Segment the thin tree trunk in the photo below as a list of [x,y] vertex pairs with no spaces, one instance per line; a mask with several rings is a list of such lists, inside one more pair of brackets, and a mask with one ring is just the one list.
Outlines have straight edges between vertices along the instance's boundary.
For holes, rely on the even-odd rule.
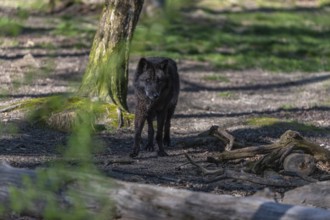
[[128,64],[130,44],[134,30],[138,21],[143,4],[143,0],[106,0],[99,24],[98,30],[95,36],[89,58],[89,62],[86,69],[79,92],[80,95],[96,98],[103,101],[108,101],[110,96],[112,102],[118,106],[122,110],[127,110],[127,106],[126,99],[127,95],[128,73]]
[[143,6],[141,14],[145,16],[151,17],[158,13],[158,15],[161,10],[164,10],[165,6],[165,0],[144,0],[144,6]]

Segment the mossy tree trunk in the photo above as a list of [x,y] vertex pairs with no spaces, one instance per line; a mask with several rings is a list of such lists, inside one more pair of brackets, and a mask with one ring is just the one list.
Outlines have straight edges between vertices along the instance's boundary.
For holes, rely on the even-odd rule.
[[130,44],[134,30],[138,21],[143,4],[143,0],[106,0],[97,31],[93,43],[89,58],[89,62],[83,77],[82,83],[79,90],[79,95],[87,96],[93,98],[97,98],[103,101],[108,101],[110,100],[122,110],[128,110],[126,101],[127,95],[128,73],[128,64]]

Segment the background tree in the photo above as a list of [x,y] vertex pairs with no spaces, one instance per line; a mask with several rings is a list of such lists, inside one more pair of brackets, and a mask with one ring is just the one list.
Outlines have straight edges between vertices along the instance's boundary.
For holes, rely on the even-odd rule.
[[128,73],[128,62],[130,45],[134,30],[138,21],[143,4],[143,0],[106,0],[97,32],[95,36],[90,54],[88,64],[79,90],[79,94],[105,101],[111,100],[115,104],[122,110],[128,110],[126,101],[127,95]]
[[143,6],[144,0],[106,0],[100,19],[99,25],[93,41],[88,63],[81,84],[77,93],[72,97],[59,96],[42,98],[20,104],[20,106],[37,106],[33,111],[31,119],[37,122],[43,122],[56,130],[71,131],[74,126],[75,120],[80,117],[78,112],[82,109],[93,115],[95,120],[92,124],[97,123],[98,118],[102,120],[101,124],[105,126],[118,127],[128,124],[132,117],[128,112],[127,101],[128,69],[129,55],[131,40]]

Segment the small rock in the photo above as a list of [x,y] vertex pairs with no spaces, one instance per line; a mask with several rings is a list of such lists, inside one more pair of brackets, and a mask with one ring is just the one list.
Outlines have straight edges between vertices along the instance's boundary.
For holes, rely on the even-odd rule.
[[25,43],[26,44],[23,46],[27,47],[31,47],[35,46],[35,43],[33,41],[29,40]]
[[26,54],[22,59],[21,59],[15,62],[14,65],[20,67],[30,67],[39,68],[40,66],[40,64],[34,57],[31,53]]

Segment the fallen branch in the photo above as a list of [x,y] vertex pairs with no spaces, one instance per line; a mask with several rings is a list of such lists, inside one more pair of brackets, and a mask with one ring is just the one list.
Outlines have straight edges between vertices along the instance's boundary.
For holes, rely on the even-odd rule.
[[211,126],[209,130],[206,131],[199,134],[195,137],[190,138],[184,141],[181,141],[178,145],[184,148],[188,148],[198,146],[209,144],[215,144],[219,145],[220,144],[224,146],[225,146],[225,150],[228,151],[232,150],[232,148],[240,148],[245,146],[244,144],[240,142],[235,140],[235,137],[230,134],[229,132],[224,129],[219,127],[220,126]]
[[21,102],[20,104],[17,104],[11,105],[7,107],[0,109],[0,113],[2,113],[9,112],[21,107],[22,106]]
[[271,144],[269,145],[264,145],[248,147],[240,149],[230,151],[226,151],[218,154],[217,155],[214,159],[214,163],[216,161],[219,163],[223,162],[223,161],[239,159],[246,158],[254,157],[259,154],[265,154],[269,153],[275,149],[279,148],[278,147],[278,146]]
[[208,183],[216,182],[220,180],[227,179],[233,179],[246,181],[262,185],[280,187],[292,187],[305,185],[308,182],[304,181],[296,181],[288,180],[283,178],[279,179],[274,178],[272,179],[267,179],[257,176],[257,175],[244,172],[238,172],[231,170],[219,168],[220,169],[211,170],[207,169],[193,161],[191,157],[187,154],[185,154],[186,157],[191,164],[195,166],[201,171],[203,175],[219,175],[221,176],[216,176],[206,181]]
[[230,134],[229,132],[224,129],[214,125],[215,126],[211,126],[210,129],[198,135],[198,136],[202,137],[209,136],[217,137],[216,138],[225,145],[225,150],[228,151],[232,150],[233,147],[239,147],[237,148],[244,147],[244,144],[235,140],[235,137]]
[[185,153],[186,154],[184,154],[186,158],[187,158],[190,163],[198,168],[199,168],[203,175],[215,175],[222,174],[224,173],[224,169],[221,168],[216,170],[209,170],[203,167],[192,160],[189,155]]
[[126,170],[118,168],[112,168],[112,171],[115,172],[126,174],[142,176],[147,177],[156,178],[165,181],[177,183],[181,183],[182,181],[183,180],[167,176],[161,176],[154,174],[146,173],[136,172],[128,170]]

